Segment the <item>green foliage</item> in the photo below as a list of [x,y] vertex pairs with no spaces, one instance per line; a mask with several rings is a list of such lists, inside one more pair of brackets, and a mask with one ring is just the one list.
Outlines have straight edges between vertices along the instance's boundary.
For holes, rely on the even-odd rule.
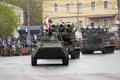
[[[31,0],[31,6],[30,10],[31,22],[32,25],[37,25],[35,24],[39,25],[40,24],[41,26],[42,22],[42,2],[38,0]],[[32,23],[33,22],[35,23]]]
[[[30,0],[30,24],[33,25],[41,25],[42,23],[42,0]],[[24,11],[24,15],[25,19],[24,17],[25,21],[25,25],[27,25],[27,4],[28,6],[27,0],[1,0],[7,3],[12,4],[16,6],[21,7]]]
[[15,13],[12,8],[9,7],[2,3],[0,3],[0,35],[3,36],[10,36],[15,28],[17,27],[17,23],[18,19],[16,15],[15,14]]

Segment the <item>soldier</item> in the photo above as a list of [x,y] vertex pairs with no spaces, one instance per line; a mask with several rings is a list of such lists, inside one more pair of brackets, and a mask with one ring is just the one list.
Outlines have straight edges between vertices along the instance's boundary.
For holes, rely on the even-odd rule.
[[6,56],[7,51],[6,50],[6,41],[4,39],[2,42],[2,54],[0,55],[5,56]]
[[20,49],[19,45],[16,45],[16,48],[14,56],[20,56],[21,54],[20,53]]
[[80,41],[84,38],[82,38],[82,33],[81,32],[77,30],[75,33],[76,40]]
[[41,40],[40,39],[43,33],[42,32],[42,31],[38,33],[37,36],[37,40]]
[[59,31],[62,32],[64,31],[64,26],[65,28],[64,24],[60,23],[59,26]]
[[57,34],[57,36],[58,40],[63,41],[62,36],[58,30],[56,30]]
[[68,32],[72,32],[72,27],[73,27],[71,23],[68,21],[66,24],[67,30]]
[[117,32],[114,32],[115,45],[115,48],[118,49],[119,49],[119,36]]
[[47,41],[45,42],[50,41],[50,36],[48,35],[48,31],[47,33],[44,29],[43,32],[40,38],[40,41]]
[[7,56],[10,56],[10,51],[11,45],[9,41],[8,41],[6,45],[6,48]]

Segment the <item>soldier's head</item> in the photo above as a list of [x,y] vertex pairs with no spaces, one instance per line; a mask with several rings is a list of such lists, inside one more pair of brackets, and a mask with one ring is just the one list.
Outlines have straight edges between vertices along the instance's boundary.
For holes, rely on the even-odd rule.
[[43,30],[43,34],[44,36],[48,35],[48,30]]
[[62,23],[60,23],[59,26],[59,31],[64,31],[65,27],[66,26]]
[[52,31],[56,31],[57,27],[55,23],[52,23],[50,28]]
[[72,24],[69,22],[67,22],[66,25],[68,31],[70,31],[72,28]]

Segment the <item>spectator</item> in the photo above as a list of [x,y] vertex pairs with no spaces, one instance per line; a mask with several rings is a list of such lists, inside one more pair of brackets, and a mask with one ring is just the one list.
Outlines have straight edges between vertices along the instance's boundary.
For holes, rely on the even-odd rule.
[[119,49],[119,36],[117,32],[114,32],[115,45],[115,48],[118,49]]
[[28,55],[28,49],[24,46],[21,50],[22,55]]

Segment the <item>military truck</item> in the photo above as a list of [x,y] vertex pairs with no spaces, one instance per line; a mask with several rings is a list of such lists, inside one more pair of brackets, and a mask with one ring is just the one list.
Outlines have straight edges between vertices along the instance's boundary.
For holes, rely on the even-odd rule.
[[80,46],[79,41],[76,40],[75,33],[76,30],[74,30],[74,25],[69,22],[65,23],[60,23],[58,26],[58,30],[62,37],[63,42],[64,40],[64,45],[68,47],[68,51],[72,59],[75,59],[80,57]]
[[61,41],[57,38],[57,34],[54,28],[54,25],[53,28],[51,30],[47,31],[42,31],[42,33],[40,33],[38,37],[38,41],[36,41],[36,48],[35,46],[33,52],[32,50],[31,58],[31,62],[32,66],[38,65],[37,64],[37,59],[62,59],[63,66],[64,65],[68,65],[69,63],[69,59],[68,48],[64,45],[63,41]]
[[114,41],[112,39],[112,33],[108,31],[108,28],[106,27],[101,26],[94,28],[96,27],[89,26],[85,28],[81,28],[81,30],[83,38],[83,46],[81,50],[82,54],[93,54],[95,50],[96,51],[102,51],[102,53],[113,53],[114,51],[114,46],[115,48]]

